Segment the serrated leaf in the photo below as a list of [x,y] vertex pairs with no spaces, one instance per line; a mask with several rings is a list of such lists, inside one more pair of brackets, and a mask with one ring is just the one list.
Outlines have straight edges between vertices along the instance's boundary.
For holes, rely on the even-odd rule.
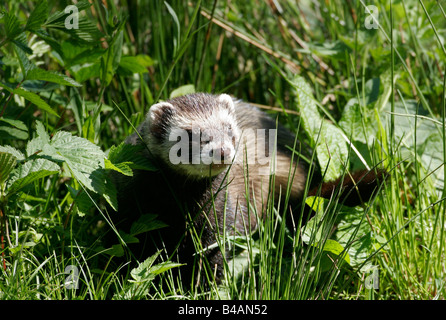
[[4,185],[3,184],[8,178],[10,174],[14,168],[16,164],[17,159],[14,155],[10,153],[0,152],[0,185]]
[[40,68],[36,68],[29,70],[26,76],[27,81],[28,80],[38,80],[56,83],[62,85],[81,87],[82,85],[69,77],[54,71],[47,71]]
[[13,94],[16,94],[24,98],[34,104],[39,108],[49,113],[58,117],[60,116],[42,99],[36,94],[32,92],[27,91],[21,88],[11,89],[5,86],[4,88]]
[[24,140],[28,139],[28,132],[13,127],[7,126],[0,126],[0,139],[11,139]]
[[13,39],[22,32],[22,28],[20,27],[20,23],[15,15],[8,12],[6,12],[3,19],[4,19],[4,26],[6,34],[9,39]]
[[40,29],[41,25],[45,22],[48,16],[48,5],[46,0],[42,0],[37,3],[37,4],[32,12],[28,18],[25,28],[25,30],[35,30]]
[[11,125],[20,130],[24,131],[28,131],[28,129],[24,122],[20,120],[12,119],[8,118],[0,117],[0,121],[6,122],[7,123]]
[[116,164],[116,165],[111,162],[111,161],[107,159],[106,158],[104,162],[105,164],[105,169],[113,170],[119,172],[124,175],[129,176],[133,176],[133,172],[131,167],[129,166],[133,163],[129,162],[125,162]]
[[25,33],[24,33],[17,37],[16,36],[16,41],[14,42],[15,46],[13,46],[13,48],[16,53],[22,70],[23,76],[25,78],[28,71],[34,68],[36,68],[35,64],[31,61],[29,59],[27,55],[32,53],[32,50],[26,45],[26,41],[27,41]]
[[8,181],[8,186],[7,190],[8,194],[12,194],[17,192],[29,184],[34,182],[44,177],[57,173],[60,167],[51,161],[44,159],[34,159],[26,162],[17,168],[11,173],[11,177]]
[[[83,16],[78,16],[77,25],[75,28],[66,28],[65,22],[69,21],[74,16],[71,16],[75,13],[71,11],[65,12],[65,8],[64,10],[58,11],[49,16],[44,26],[48,29],[54,28],[66,33],[70,35],[78,42],[95,43],[101,39],[102,35],[96,25]],[[73,5],[77,7],[78,12],[82,11],[90,7],[92,4],[87,1],[81,1]]]
[[66,163],[74,178],[86,188],[103,196],[113,209],[117,211],[117,191],[115,186],[107,177],[107,172],[104,167],[105,154],[99,147],[88,140],[80,137],[74,136],[70,133],[58,130],[49,143],[44,145],[40,154],[50,157],[54,161],[62,161]]
[[131,275],[135,282],[139,283],[154,280],[155,276],[173,268],[181,266],[182,264],[167,261],[156,265],[153,265],[159,255],[162,251],[158,251],[158,252],[151,256],[141,263],[135,268],[131,270]]
[[49,144],[43,150],[43,154],[47,155],[66,162],[68,166],[72,171],[76,179],[89,189],[95,191],[94,183],[92,175],[94,171],[103,167],[103,161],[105,155],[100,148],[86,139],[74,136],[70,133],[63,131],[57,131]]
[[157,220],[157,215],[150,214],[146,214],[141,216],[138,220],[133,223],[130,230],[130,234],[133,236],[146,232],[162,228],[167,227],[167,225],[161,221]]
[[90,198],[82,189],[78,190],[75,189],[71,186],[67,184],[66,185],[76,206],[78,210],[78,214],[82,217],[86,215],[92,207],[93,205],[92,201]]
[[[65,13],[65,10],[60,10],[62,11],[57,11],[50,15],[46,21],[46,25],[53,24],[55,24],[59,22],[63,23],[66,18],[69,14],[70,13]],[[82,11],[90,7],[92,4],[87,1],[80,1],[77,3],[72,5],[75,5],[79,11]]]
[[11,146],[7,145],[3,146],[0,146],[0,152],[9,153],[16,157],[18,161],[21,161],[25,159],[25,157],[22,152],[16,149]]
[[111,146],[109,153],[108,158],[112,164],[116,166],[120,163],[124,163],[132,169],[136,169],[152,171],[156,170],[155,165],[151,163],[151,161],[141,152],[146,148],[142,145],[134,145],[123,142],[117,146]]

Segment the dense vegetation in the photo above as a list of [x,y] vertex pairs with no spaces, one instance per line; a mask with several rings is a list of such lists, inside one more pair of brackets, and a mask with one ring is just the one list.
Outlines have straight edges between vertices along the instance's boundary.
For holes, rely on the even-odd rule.
[[[5,299],[199,299],[203,298],[272,299],[445,299],[445,245],[446,189],[444,181],[446,150],[445,115],[445,46],[446,14],[440,1],[296,1],[154,0],[126,1],[20,1],[6,0],[0,10],[0,262],[0,298]],[[142,120],[150,105],[162,99],[194,91],[229,93],[267,110],[315,149],[318,162],[327,169],[327,179],[343,175],[347,169],[385,167],[390,171],[389,181],[367,206],[348,209],[332,201],[316,201],[317,216],[305,227],[297,223],[299,237],[294,237],[285,227],[276,208],[268,208],[268,220],[252,237],[232,239],[232,244],[243,252],[227,264],[227,278],[222,286],[211,285],[209,292],[185,291],[172,272],[178,261],[162,261],[160,256],[149,257],[138,268],[126,273],[118,272],[113,258],[122,254],[122,243],[106,249],[101,242],[102,231],[109,222],[106,206],[116,207],[116,190],[106,176],[111,169],[131,176],[133,168],[151,169],[150,165],[132,157],[134,151],[120,144]],[[145,219],[134,227],[135,234],[153,228],[157,220]],[[121,235],[123,241],[131,241],[133,235]]]

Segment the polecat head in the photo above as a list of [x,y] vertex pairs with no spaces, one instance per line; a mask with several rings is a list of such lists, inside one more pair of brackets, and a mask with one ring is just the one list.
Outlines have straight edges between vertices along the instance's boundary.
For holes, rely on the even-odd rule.
[[236,146],[240,133],[237,125],[233,100],[228,94],[222,94],[217,96],[201,93],[197,93],[175,98],[165,102],[161,102],[151,106],[147,118],[149,126],[148,137],[144,137],[152,153],[161,159],[167,165],[178,173],[197,178],[215,176],[228,168],[235,156]]

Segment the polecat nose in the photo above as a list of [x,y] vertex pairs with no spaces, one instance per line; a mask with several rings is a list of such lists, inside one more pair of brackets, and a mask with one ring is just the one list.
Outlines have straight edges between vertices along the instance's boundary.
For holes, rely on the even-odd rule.
[[214,160],[223,161],[226,159],[229,159],[231,157],[232,151],[230,147],[226,146],[221,146],[221,147],[213,149],[212,152],[212,156]]

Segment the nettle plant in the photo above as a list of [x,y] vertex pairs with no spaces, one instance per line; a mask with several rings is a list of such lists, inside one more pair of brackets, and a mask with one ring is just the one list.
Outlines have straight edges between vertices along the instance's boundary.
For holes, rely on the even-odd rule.
[[[86,11],[92,4],[86,1],[69,6],[70,10],[62,10],[49,14],[48,1],[38,1],[29,16],[18,10],[18,6],[13,3],[9,5],[9,12],[4,8],[0,8],[0,101],[0,228],[2,269],[7,270],[7,253],[13,257],[24,249],[33,247],[42,242],[48,233],[59,233],[56,239],[64,239],[72,217],[76,215],[82,217],[91,212],[100,212],[99,203],[104,202],[112,209],[117,210],[116,189],[109,177],[109,170],[132,176],[134,168],[153,170],[152,166],[143,159],[135,158],[136,147],[127,145],[111,146],[107,155],[97,144],[102,126],[101,115],[113,108],[102,104],[102,96],[116,74],[124,75],[143,74],[151,63],[147,56],[134,57],[122,55],[123,26],[126,19],[110,15],[104,8],[107,19],[101,32],[89,19]],[[81,92],[88,92],[88,81],[100,81],[98,102],[85,101]],[[51,252],[51,240],[46,239],[46,251]],[[145,228],[140,226],[137,232],[144,232]]]

